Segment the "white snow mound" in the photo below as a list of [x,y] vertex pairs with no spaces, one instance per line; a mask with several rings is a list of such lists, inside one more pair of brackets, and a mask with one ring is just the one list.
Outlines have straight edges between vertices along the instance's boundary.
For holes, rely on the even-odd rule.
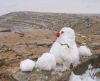
[[20,67],[21,71],[32,71],[35,66],[35,62],[33,60],[27,59],[22,61],[21,60]]
[[80,46],[79,49],[79,54],[82,56],[91,56],[92,54],[89,48],[86,47],[88,46]]
[[36,68],[40,69],[41,70],[49,70],[53,69],[56,65],[56,61],[54,55],[53,55],[49,53],[44,53],[41,57],[40,56],[36,62]]

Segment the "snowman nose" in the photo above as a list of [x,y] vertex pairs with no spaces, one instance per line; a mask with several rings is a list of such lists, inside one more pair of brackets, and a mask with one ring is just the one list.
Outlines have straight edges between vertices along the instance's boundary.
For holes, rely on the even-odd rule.
[[56,34],[56,37],[59,37],[60,35],[60,33],[58,31]]

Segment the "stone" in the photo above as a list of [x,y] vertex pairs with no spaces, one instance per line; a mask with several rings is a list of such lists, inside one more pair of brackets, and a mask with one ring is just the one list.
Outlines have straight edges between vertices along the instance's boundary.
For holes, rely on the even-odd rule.
[[38,41],[37,40],[36,45],[39,46],[46,46],[50,47],[53,43],[54,42],[49,39],[44,39],[46,40]]
[[12,75],[12,81],[61,81],[61,77],[62,79],[66,74],[66,72],[68,76],[70,73],[70,71],[67,71],[62,74],[62,76],[58,75],[62,73],[58,72],[54,73],[56,74],[52,74],[52,71],[38,71],[35,69],[31,72],[22,72],[20,71],[15,74]]
[[48,39],[43,39],[41,40],[30,40],[26,42],[26,44],[31,45],[42,46],[46,46],[50,47],[53,43],[55,41]]
[[12,31],[8,28],[0,28],[0,32],[10,32]]
[[91,37],[97,39],[97,40],[100,39],[100,35],[91,35]]
[[100,43],[97,43],[95,42],[91,44],[91,49],[92,47],[94,51],[95,49],[97,49],[95,50],[100,49]]
[[81,58],[81,62],[77,67],[73,68],[73,72],[77,75],[82,75],[80,74],[86,73],[84,72],[88,69],[88,65],[91,64],[94,68],[98,68],[99,67],[100,59],[100,55],[94,54],[93,55],[87,58]]
[[28,51],[28,47],[25,45],[15,45],[17,46],[13,47],[13,52],[14,50],[17,54],[26,53],[31,53]]
[[7,70],[7,71],[13,74],[14,73],[18,72],[20,68],[18,67],[13,67],[15,68],[12,67],[8,69]]
[[11,48],[8,46],[3,44],[3,45],[0,46],[0,49],[3,51],[1,52],[6,52],[11,51]]
[[99,72],[97,73],[96,74],[96,78],[97,76],[100,80],[100,72]]
[[100,35],[100,31],[98,31],[97,30],[96,35]]
[[5,59],[0,57],[0,67],[5,63]]

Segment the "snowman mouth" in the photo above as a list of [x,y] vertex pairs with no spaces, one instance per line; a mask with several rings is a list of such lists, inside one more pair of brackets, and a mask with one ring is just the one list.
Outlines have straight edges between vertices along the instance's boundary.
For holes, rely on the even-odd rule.
[[69,48],[71,47],[67,44],[64,44],[60,43],[61,46],[66,45],[67,45],[68,49]]

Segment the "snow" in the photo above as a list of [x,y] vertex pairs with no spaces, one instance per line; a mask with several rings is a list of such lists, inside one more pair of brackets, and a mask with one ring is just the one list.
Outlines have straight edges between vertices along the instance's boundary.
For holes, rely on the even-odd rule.
[[94,69],[93,68],[90,64],[88,67],[88,69],[84,74],[80,75],[76,75],[72,72],[70,77],[69,80],[70,81],[100,81],[100,79],[95,76],[96,73],[100,72],[100,68]]
[[90,50],[87,46],[80,46],[79,49],[79,54],[82,56],[91,56],[92,54]]
[[54,71],[60,72],[64,72],[64,71],[68,70],[66,66],[65,65],[63,66],[58,66],[54,67]]
[[82,81],[80,77],[80,75],[76,75],[72,72],[70,77],[69,80],[70,81]]
[[54,55],[53,55],[49,53],[44,53],[41,57],[40,56],[36,62],[36,68],[40,69],[41,70],[49,70],[53,69],[56,65],[56,61]]
[[32,71],[35,66],[35,62],[33,60],[27,59],[22,61],[21,60],[20,67],[21,71]]
[[59,42],[55,41],[52,46],[50,50],[50,53],[54,55],[57,63],[61,63],[59,64],[63,63],[63,61],[60,54],[61,44],[60,46]]
[[73,65],[73,66],[77,66],[77,65],[79,62],[79,54],[77,46],[75,40],[75,34],[74,30],[69,27],[65,27],[61,29],[59,33],[60,33],[60,35],[57,39],[52,46],[50,50],[50,53],[54,55],[56,59],[56,62],[60,64],[64,64],[65,63],[67,71],[70,67],[71,62]]

